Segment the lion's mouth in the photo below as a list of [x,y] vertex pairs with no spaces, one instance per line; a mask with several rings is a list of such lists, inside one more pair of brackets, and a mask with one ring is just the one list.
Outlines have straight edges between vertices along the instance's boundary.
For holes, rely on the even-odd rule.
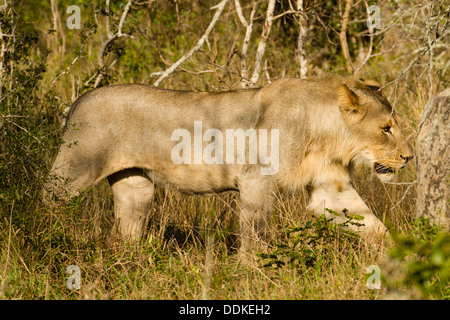
[[379,163],[375,163],[374,165],[374,169],[376,173],[383,174],[394,173],[394,170],[392,168],[388,167],[385,166]]

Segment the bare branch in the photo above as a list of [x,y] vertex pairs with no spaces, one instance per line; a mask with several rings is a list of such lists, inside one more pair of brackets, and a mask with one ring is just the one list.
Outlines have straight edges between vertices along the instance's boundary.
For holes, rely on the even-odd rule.
[[24,128],[16,123],[10,120],[8,119],[10,118],[4,118],[6,122],[7,122],[17,127],[25,132],[33,138],[40,144],[42,144],[41,140],[40,140],[35,136],[29,132],[26,128]]
[[272,81],[269,73],[268,71],[267,60],[267,58],[264,63],[264,72],[268,81],[269,84],[273,82]]
[[[371,23],[369,26],[369,34],[370,40],[368,52],[366,56],[359,66],[356,68],[354,73],[355,75],[356,76],[363,67],[372,56],[373,38],[373,33],[374,27]],[[369,7],[366,0],[364,0],[364,4],[365,4],[368,17],[370,20],[370,14]]]
[[347,30],[349,19],[349,15],[352,4],[352,0],[345,0],[345,7],[341,22],[340,41],[343,54],[344,57],[346,62],[346,68],[347,72],[352,73],[353,73],[354,69],[353,63],[352,63],[349,51],[347,40]]
[[127,35],[122,34],[123,26],[127,15],[131,7],[132,1],[133,0],[129,0],[125,8],[119,23],[118,32],[118,37],[125,36],[129,36]]
[[8,50],[6,43],[6,41],[2,38],[7,35],[2,33],[2,26],[0,22],[0,40],[1,44],[0,55],[0,93],[1,95],[3,85],[4,71],[3,63],[5,54]]
[[88,37],[90,33],[90,30],[89,30],[86,36],[86,38],[83,42],[81,46],[80,50],[78,54],[69,65],[68,67],[57,75],[57,76],[52,82],[50,86],[50,88],[54,88],[53,87],[58,80],[65,74],[69,72],[72,67],[82,54],[84,48],[86,44]]
[[297,0],[297,12],[299,28],[299,33],[297,41],[297,58],[299,62],[300,68],[300,76],[302,79],[307,77],[307,71],[308,73],[307,64],[307,59],[305,46],[307,41],[309,37],[309,27],[308,18],[304,9],[303,0]]
[[[406,197],[406,196],[408,193],[410,189],[413,185],[417,183],[417,180],[416,180],[412,182],[411,182],[405,191],[401,199],[393,206],[388,210],[392,210],[399,206],[401,203]],[[399,184],[401,183],[396,183]]]
[[[423,51],[415,58],[417,59],[412,60],[409,64],[402,72],[397,78],[385,84],[381,89],[383,89],[393,83],[396,82],[404,76],[420,59],[424,54],[428,52],[429,48],[430,47],[427,47],[423,49]],[[394,105],[396,104],[394,103],[393,103]]]
[[[276,20],[286,15],[292,14],[296,14],[299,12],[295,10],[286,10],[288,11],[284,11],[284,12],[273,17],[273,20]],[[303,0],[299,0],[301,1]]]
[[234,0],[236,11],[239,18],[239,19],[243,25],[243,26],[247,28],[248,26],[248,24],[244,16],[243,15],[241,6],[239,0]]
[[183,63],[187,60],[196,52],[202,47],[205,41],[214,27],[220,16],[228,0],[222,0],[219,4],[211,8],[211,10],[216,9],[217,10],[205,32],[195,45],[189,52],[184,55],[176,62],[172,66],[165,70],[162,74],[160,72],[152,73],[151,76],[153,76],[161,74],[159,78],[158,78],[154,84],[154,86],[159,86],[159,84],[179,67]]
[[[86,81],[84,85],[87,86],[95,78],[94,88],[98,87],[105,73],[116,61],[116,58],[113,63],[106,68],[104,58],[106,51],[111,44],[116,40],[123,37],[132,37],[131,35],[123,33],[123,26],[132,4],[133,0],[129,0],[125,7],[120,20],[117,33],[113,35],[110,28],[110,10],[109,12],[110,1],[106,0],[106,26],[107,40],[103,42],[100,50],[98,56],[98,62],[99,66],[98,70],[90,79]],[[98,27],[98,20],[97,25]]]
[[329,29],[338,35],[339,35],[339,32],[332,27],[328,25],[326,25],[319,15],[316,10],[312,10],[312,12],[316,18],[322,26],[325,31],[325,35],[326,35],[328,40],[331,44],[336,46],[339,45],[339,44],[332,41],[328,33],[328,29]]
[[112,34],[110,26],[110,0],[106,0],[105,6],[106,20],[106,28],[107,38],[111,38],[112,36]]
[[256,84],[260,76],[262,60],[265,53],[266,45],[267,41],[271,28],[273,20],[273,15],[275,7],[275,0],[269,0],[265,23],[262,32],[260,41],[258,45],[255,61],[255,65],[253,73],[250,82],[253,86]]
[[61,21],[58,9],[57,3],[55,0],[51,0],[50,2],[51,10],[53,17],[53,28],[55,32],[54,35],[55,39],[58,39],[58,33],[61,37],[62,44],[57,47],[57,48],[60,52],[60,53],[63,57],[65,53],[65,46],[66,48],[65,41],[65,35],[63,30],[61,26]]
[[247,62],[247,58],[248,44],[249,44],[253,28],[254,14],[255,16],[256,10],[256,4],[255,2],[253,3],[252,12],[251,10],[249,21],[246,27],[246,31],[242,48],[241,59],[241,84],[243,88],[247,87],[249,83],[248,77]]

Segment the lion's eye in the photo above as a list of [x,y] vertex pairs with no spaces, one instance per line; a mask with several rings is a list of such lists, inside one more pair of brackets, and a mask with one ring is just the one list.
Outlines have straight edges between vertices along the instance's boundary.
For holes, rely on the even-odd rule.
[[382,129],[384,133],[389,133],[391,128],[390,126],[385,126],[387,127],[383,127]]

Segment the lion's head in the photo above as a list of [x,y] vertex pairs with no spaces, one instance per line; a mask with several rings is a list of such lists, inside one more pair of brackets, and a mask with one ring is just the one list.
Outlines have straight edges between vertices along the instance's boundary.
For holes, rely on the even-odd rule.
[[341,85],[338,90],[338,101],[340,110],[347,127],[358,140],[361,152],[357,155],[360,159],[370,164],[374,172],[382,182],[388,182],[392,180],[396,170],[401,168],[414,156],[407,140],[400,127],[399,120],[395,113],[394,109],[383,95],[381,84],[376,80],[370,79],[363,82],[356,82],[349,87],[345,84]]

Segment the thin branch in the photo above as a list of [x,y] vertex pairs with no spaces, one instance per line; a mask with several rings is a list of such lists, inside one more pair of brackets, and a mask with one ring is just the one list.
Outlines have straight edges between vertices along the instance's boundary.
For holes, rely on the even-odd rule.
[[181,67],[179,67],[179,69],[180,71],[188,73],[194,75],[199,75],[209,73],[214,73],[217,71],[213,70],[201,70],[195,71],[189,70],[185,68]]
[[58,75],[52,82],[50,86],[50,88],[54,88],[53,87],[58,80],[65,74],[69,72],[72,67],[82,54],[82,52],[87,42],[90,32],[90,30],[89,30],[86,36],[86,38],[83,42],[81,46],[80,50],[78,54],[69,65],[67,68],[58,74]]
[[106,0],[105,6],[106,20],[106,29],[107,37],[110,38],[112,37],[112,34],[110,26],[110,0]]
[[122,31],[125,20],[128,13],[131,7],[132,1],[133,0],[129,0],[125,8],[119,23],[118,32],[118,37],[127,36],[129,36],[126,34],[122,34]]
[[352,0],[345,0],[345,7],[343,15],[342,15],[340,37],[341,48],[346,62],[346,68],[347,72],[352,73],[353,73],[354,69],[353,63],[352,63],[349,51],[347,39],[347,28],[349,20],[350,10],[352,6]]
[[412,60],[405,70],[395,79],[385,84],[381,89],[383,89],[389,85],[397,81],[405,75],[420,59],[424,54],[428,52],[429,48],[430,47],[426,47],[416,58],[417,59]]
[[[244,89],[245,88],[249,86],[248,72],[247,67],[247,55],[248,47],[250,40],[253,28],[254,17],[256,12],[256,2],[253,2],[252,10],[250,14],[249,22],[246,21],[246,31],[242,48],[241,57],[241,85]],[[239,3],[239,0],[234,0],[238,3]],[[242,16],[242,11],[241,14]]]
[[273,20],[273,15],[275,7],[275,0],[269,0],[265,23],[262,32],[260,41],[258,45],[255,61],[255,65],[253,73],[250,82],[253,86],[256,84],[260,76],[262,60],[265,53],[266,45],[268,37],[269,36]]
[[300,67],[300,76],[302,79],[307,77],[308,68],[307,68],[306,43],[309,37],[309,26],[308,17],[306,14],[305,9],[303,5],[303,0],[297,0],[297,12],[299,28],[299,33],[297,41],[297,57]]
[[[355,75],[356,76],[363,67],[372,56],[373,38],[373,31],[374,27],[371,23],[369,26],[369,35],[370,39],[368,52],[366,56],[359,66],[356,68],[354,73]],[[364,4],[365,4],[368,17],[370,20],[370,13],[368,5],[366,0],[364,0]]]
[[241,6],[239,0],[234,0],[236,10],[238,17],[240,21],[243,25],[243,26],[247,28],[248,27],[248,23],[243,15]]
[[172,66],[165,70],[162,74],[159,72],[150,74],[153,76],[161,74],[154,84],[154,86],[159,86],[161,82],[171,74],[182,64],[187,60],[196,52],[202,47],[205,41],[214,27],[220,16],[228,0],[222,0],[219,4],[211,8],[211,10],[216,9],[217,10],[205,32],[194,47],[190,51],[184,55],[176,62]]
[[[299,12],[295,10],[286,10],[288,11],[284,11],[284,12],[273,17],[273,20],[276,20],[286,15],[292,14],[296,14]],[[303,0],[299,0],[301,1]]]
[[273,82],[272,81],[269,73],[268,71],[267,60],[267,58],[264,63],[264,72],[268,81],[269,84]]
[[[110,1],[106,0],[106,10],[107,40],[103,42],[100,50],[98,56],[98,61],[99,67],[97,71],[90,79],[86,81],[84,85],[87,86],[95,78],[94,88],[98,87],[105,73],[112,65],[112,63],[109,67],[105,68],[104,56],[109,46],[116,40],[123,37],[132,37],[131,35],[122,33],[124,23],[132,4],[133,0],[129,0],[125,7],[120,20],[117,33],[113,35],[110,29],[110,10],[109,12]],[[98,20],[97,25],[98,27]]]
[[394,206],[389,209],[390,210],[392,210],[399,206],[402,201],[403,203],[403,201],[406,197],[406,196],[408,193],[410,189],[413,185],[417,183],[417,180],[416,180],[412,182],[411,182],[404,193],[402,197]]
[[7,122],[17,127],[22,130],[28,134],[33,138],[40,144],[42,144],[42,143],[37,137],[32,134],[26,129],[21,126],[10,120],[8,119],[10,118],[4,118],[6,122]]
[[430,49],[429,52],[429,82],[430,88],[429,86],[428,95],[429,93],[428,99],[432,99],[431,98],[433,94],[433,76],[432,78],[433,62],[435,45],[433,45],[433,43],[432,34],[436,33],[431,31],[435,28],[429,26],[431,25],[430,21],[432,20],[433,10],[433,2],[431,1],[427,3],[428,15],[428,19],[427,17],[426,23],[427,35],[426,33],[427,44]]
[[339,36],[339,32],[332,27],[328,25],[326,25],[319,15],[316,10],[312,10],[313,13],[315,17],[320,23],[324,29],[325,31],[325,35],[326,35],[328,40],[331,44],[336,46],[340,44],[338,43],[336,43],[331,40],[329,35],[328,33],[328,29],[330,29]]
[[386,181],[382,183],[386,184],[399,185],[409,185],[417,183],[417,180],[410,182],[392,182]]

